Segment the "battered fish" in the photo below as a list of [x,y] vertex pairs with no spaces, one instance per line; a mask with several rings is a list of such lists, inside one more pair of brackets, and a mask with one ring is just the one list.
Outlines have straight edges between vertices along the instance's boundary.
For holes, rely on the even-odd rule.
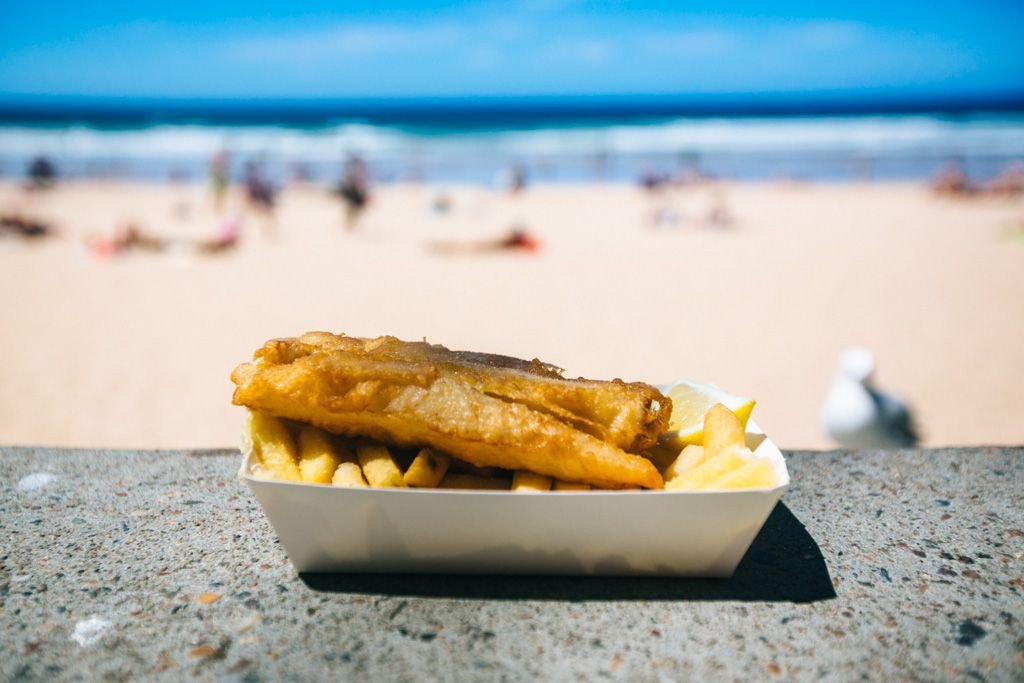
[[563,378],[559,369],[545,363],[482,353],[453,351],[423,342],[404,342],[392,337],[365,339],[314,331],[301,337],[269,341],[254,354],[254,362],[239,365],[230,376],[236,387],[233,402],[258,411],[311,424],[338,434],[369,437],[398,446],[429,446],[478,466],[528,470],[567,481],[579,481],[606,488],[627,487],[662,488],[662,480],[656,468],[646,458],[633,454],[652,446],[666,429],[671,410],[670,400],[648,384]]

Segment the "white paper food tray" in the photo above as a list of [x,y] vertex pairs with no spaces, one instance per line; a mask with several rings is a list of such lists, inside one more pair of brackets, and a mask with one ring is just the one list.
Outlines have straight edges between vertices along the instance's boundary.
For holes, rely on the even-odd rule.
[[640,575],[730,577],[790,481],[782,453],[751,421],[746,440],[756,456],[774,460],[780,484],[774,488],[724,492],[602,491],[517,493],[496,491],[343,487],[267,480],[253,477],[254,454],[245,452],[239,475],[255,494],[297,572],[597,575]]

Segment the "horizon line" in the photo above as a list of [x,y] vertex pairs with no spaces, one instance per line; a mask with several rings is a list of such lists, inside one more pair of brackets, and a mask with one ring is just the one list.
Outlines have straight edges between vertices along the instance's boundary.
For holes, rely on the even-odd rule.
[[488,124],[506,117],[515,119],[683,116],[687,117],[720,116],[726,117],[823,115],[930,114],[1024,113],[1024,90],[1017,92],[981,92],[965,95],[904,93],[898,96],[844,91],[698,94],[638,94],[534,95],[319,97],[226,97],[132,96],[0,93],[0,121],[62,123],[91,119],[103,123],[135,123],[155,120],[208,119],[222,123],[268,121],[281,114],[296,122],[316,122],[349,116],[392,122],[407,120],[409,116],[418,121],[444,120],[463,115],[483,116]]

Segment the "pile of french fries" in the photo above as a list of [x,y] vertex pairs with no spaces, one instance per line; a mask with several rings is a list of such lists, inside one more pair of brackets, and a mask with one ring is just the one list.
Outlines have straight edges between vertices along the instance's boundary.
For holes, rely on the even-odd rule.
[[[429,448],[413,452],[392,448],[370,440],[339,437],[309,425],[294,423],[261,413],[250,411],[243,435],[243,448],[255,453],[259,462],[253,473],[259,478],[347,487],[398,487],[512,491],[516,492],[565,491],[587,491],[592,487],[584,483],[563,481],[525,470],[512,472],[495,468],[479,468]],[[688,445],[677,454],[661,455],[660,461],[669,463],[661,468],[666,489],[681,491],[727,490],[770,487],[778,483],[774,465],[770,460],[755,457],[746,446],[743,425],[733,412],[721,404],[715,404],[704,417],[703,445]]]
[[256,412],[250,412],[243,436],[243,447],[257,454],[260,465],[254,472],[255,476],[277,480],[354,487],[390,487],[530,491],[576,491],[590,489],[586,484],[556,480],[528,471],[509,472],[495,468],[479,468],[453,459],[448,455],[425,447],[414,453],[392,448],[370,440],[339,437],[309,425],[301,425]]
[[729,490],[761,488],[769,488],[779,483],[775,465],[771,460],[756,457],[746,445],[744,428],[738,417],[723,404],[714,404],[704,416],[703,445],[687,445],[671,464],[662,471],[666,489],[684,491]]

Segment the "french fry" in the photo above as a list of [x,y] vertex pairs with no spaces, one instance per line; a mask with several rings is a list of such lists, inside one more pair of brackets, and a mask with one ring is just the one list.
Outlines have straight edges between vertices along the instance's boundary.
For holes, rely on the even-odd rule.
[[428,448],[423,448],[418,453],[402,477],[406,487],[436,487],[445,475],[451,462],[450,456],[436,452]]
[[551,489],[552,483],[552,478],[525,470],[517,470],[514,474],[512,479],[511,490],[516,492],[547,491]]
[[730,472],[723,475],[718,479],[707,486],[708,489],[723,490],[770,488],[776,485],[777,479],[774,464],[766,459],[755,459]]
[[666,484],[705,462],[705,448],[701,446],[691,444],[686,446],[675,461],[665,470],[663,474]]
[[714,405],[709,409],[704,418],[704,439],[705,461],[713,460],[734,447],[744,447],[745,443],[744,428],[738,417],[728,408],[720,403]]
[[581,482],[566,481],[564,480],[556,479],[553,484],[552,489],[555,491],[580,491],[591,490],[592,487],[588,484]]
[[274,479],[286,481],[301,481],[301,476],[297,462],[298,456],[296,446],[285,424],[278,418],[262,413],[251,411],[249,416],[248,435],[255,453]]
[[340,462],[333,475],[331,482],[333,486],[363,487],[367,487],[368,484],[358,463],[357,462]]
[[386,447],[376,443],[362,442],[356,445],[356,453],[364,475],[370,486],[377,487],[405,487],[402,473]]
[[330,484],[340,461],[338,455],[328,435],[316,427],[306,425],[301,428],[298,438],[299,462],[299,470],[303,482]]
[[448,473],[441,482],[438,488],[448,489],[489,490],[509,490],[509,480],[496,478],[484,477],[470,474],[452,473]]
[[702,464],[680,475],[671,481],[666,483],[666,489],[685,491],[703,490],[727,473],[742,467],[752,456],[749,450],[744,447],[732,447],[713,459],[708,459]]

